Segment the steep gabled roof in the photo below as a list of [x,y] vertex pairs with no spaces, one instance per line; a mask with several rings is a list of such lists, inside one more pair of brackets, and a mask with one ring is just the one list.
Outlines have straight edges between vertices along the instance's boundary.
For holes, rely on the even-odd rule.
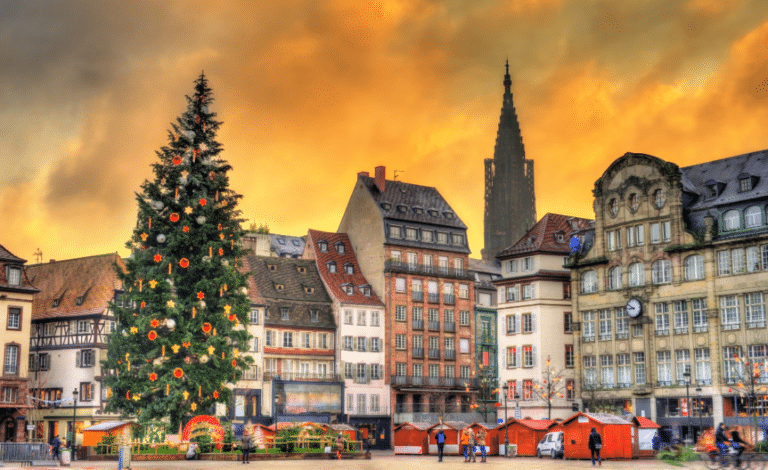
[[[693,210],[698,210],[746,201],[757,198],[765,198],[768,194],[768,149],[698,164],[680,168],[685,181],[689,182],[692,188],[685,188],[694,191],[700,195],[697,201],[686,209]],[[744,192],[740,192],[739,180],[742,175],[758,177],[753,189]],[[707,198],[707,182],[723,183],[722,190],[715,198]]]
[[[381,213],[386,219],[408,221],[433,225],[464,229],[468,228],[462,221],[436,188],[395,181],[386,180],[384,192],[379,191],[374,178],[367,176],[359,175],[359,179],[367,188],[378,206]],[[430,215],[428,210],[437,210],[437,216]],[[382,203],[391,204],[387,210]],[[398,206],[404,206],[406,210],[400,210]]]
[[[509,258],[517,255],[541,252],[568,255],[571,249],[569,245],[571,234],[587,229],[594,221],[587,219],[558,214],[547,213],[518,241],[511,246],[500,251],[496,257],[500,259]],[[562,242],[556,238],[557,234],[562,234]]]
[[14,255],[7,250],[4,246],[0,245],[0,261],[7,261],[16,262],[21,264],[26,263],[26,260],[20,258]]
[[633,420],[638,427],[645,428],[661,428],[661,426],[649,419],[645,417],[639,416],[634,416]]
[[[361,271],[354,251],[347,234],[326,232],[314,230],[309,230],[307,243],[312,245],[315,257],[317,270],[331,294],[342,304],[368,305],[382,307],[384,306],[373,290]],[[327,245],[327,252],[321,252],[316,245],[318,241],[325,241]],[[353,288],[353,294],[349,296],[341,286],[349,283]],[[336,262],[336,273],[331,273],[327,265],[332,262]],[[339,254],[335,246],[340,243],[344,245],[344,254]],[[370,296],[364,295],[361,289],[362,286],[369,286]],[[353,274],[347,274],[345,265],[352,265]]]
[[[114,269],[115,263],[122,269],[126,269],[125,263],[116,253],[66,260],[28,266],[27,271],[31,282],[41,290],[33,300],[32,320],[75,317],[104,314],[110,302],[114,300],[116,290],[122,290],[121,284]],[[82,297],[82,303],[78,305],[78,297]],[[55,308],[54,301],[58,301]]]
[[[33,294],[39,291],[31,283],[28,276],[27,270],[24,266],[25,260],[15,256],[0,244],[0,291],[11,292],[16,292]],[[9,283],[8,276],[9,271],[4,267],[8,265],[21,268],[21,283],[12,285]]]

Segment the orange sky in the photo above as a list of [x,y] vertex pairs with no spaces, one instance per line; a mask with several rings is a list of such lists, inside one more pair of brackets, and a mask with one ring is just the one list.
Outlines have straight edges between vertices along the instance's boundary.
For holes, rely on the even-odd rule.
[[224,123],[218,137],[232,166],[231,187],[244,196],[240,208],[247,219],[269,225],[273,233],[304,235],[309,228],[335,232],[358,173],[385,164],[389,180],[397,168],[403,181],[436,187],[466,223],[472,255],[479,258],[483,236],[483,160],[492,156],[502,97],[505,58],[509,56],[513,93],[528,158],[535,160],[537,215],[556,212],[591,218],[593,184],[612,161],[628,151],[648,153],[683,166],[768,148],[768,3],[763,0],[481,0],[311,1],[15,2],[0,0],[0,225],[0,244],[31,263],[38,247],[46,261],[119,251],[122,256],[136,218],[135,192],[150,173],[156,150],[165,143],[170,122],[183,112],[195,78],[204,70],[216,95],[212,109]]

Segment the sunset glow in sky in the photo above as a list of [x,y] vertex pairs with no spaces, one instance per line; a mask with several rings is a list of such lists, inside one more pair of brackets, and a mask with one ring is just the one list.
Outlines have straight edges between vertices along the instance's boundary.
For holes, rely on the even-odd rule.
[[239,1],[81,2],[0,0],[0,243],[16,255],[34,262],[34,251],[40,247],[45,261],[113,252],[128,255],[124,246],[137,219],[136,190],[150,175],[156,151],[167,141],[169,124],[184,111],[194,80],[204,71],[215,94],[212,109],[224,123],[217,137],[231,166],[230,187],[244,196],[239,207],[247,220],[268,224],[273,233],[304,236],[309,228],[335,232],[358,173],[385,164],[389,180],[397,169],[401,181],[436,187],[467,225],[472,256],[480,258],[483,236],[483,159],[492,157],[503,92],[504,60],[509,57],[512,88],[527,156],[535,162],[537,217],[553,212],[591,218],[593,185],[612,161],[629,151],[647,153],[684,166],[768,148],[768,2],[761,0],[551,0]]

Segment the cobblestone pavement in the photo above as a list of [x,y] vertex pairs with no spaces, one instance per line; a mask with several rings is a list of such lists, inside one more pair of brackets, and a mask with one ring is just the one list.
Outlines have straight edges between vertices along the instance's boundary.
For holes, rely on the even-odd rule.
[[[240,462],[208,461],[171,461],[161,462],[135,461],[131,468],[137,470],[183,470],[256,469],[267,468],[271,469],[322,470],[432,470],[502,469],[537,470],[570,469],[588,469],[595,468],[611,470],[672,469],[676,468],[657,460],[603,461],[602,467],[592,466],[590,461],[541,459],[526,457],[517,457],[508,460],[502,457],[489,457],[487,463],[468,464],[463,462],[463,456],[446,456],[440,464],[435,456],[412,456],[396,455],[391,451],[374,451],[371,460],[312,460],[254,461],[245,465]],[[87,470],[117,470],[117,461],[99,462],[77,461],[71,463],[70,469]],[[685,469],[704,469],[703,462],[689,462],[684,464]],[[24,467],[23,470],[35,469],[46,469],[50,467]],[[15,469],[15,467],[4,467],[3,470]]]

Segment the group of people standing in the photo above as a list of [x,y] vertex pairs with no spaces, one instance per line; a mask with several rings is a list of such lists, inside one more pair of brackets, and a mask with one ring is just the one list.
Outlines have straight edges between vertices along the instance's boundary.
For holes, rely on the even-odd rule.
[[[481,463],[487,462],[486,438],[487,434],[486,430],[481,428],[476,435],[469,427],[461,432],[460,443],[462,447],[464,458],[464,462],[476,462],[476,456],[475,447],[479,445],[481,453]],[[438,462],[442,462],[446,437],[442,429],[435,436],[438,452]]]

